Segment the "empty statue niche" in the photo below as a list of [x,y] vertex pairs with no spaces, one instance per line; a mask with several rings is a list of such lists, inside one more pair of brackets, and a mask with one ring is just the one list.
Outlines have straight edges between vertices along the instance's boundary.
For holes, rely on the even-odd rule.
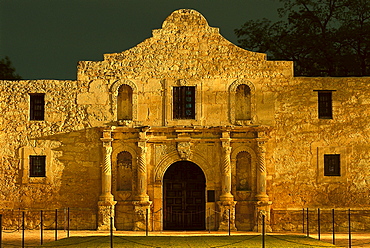
[[132,88],[130,86],[123,84],[125,85],[121,85],[118,91],[117,106],[117,119],[120,120],[132,120],[133,112],[133,108],[132,104],[133,97],[132,99],[133,92]]
[[237,190],[244,191],[251,190],[252,182],[251,158],[251,155],[247,152],[243,151],[243,152],[238,153],[236,163],[236,173],[237,177],[236,178],[236,186]]
[[124,152],[120,152],[117,156],[117,190],[120,191],[127,191],[132,190],[132,180],[133,176],[132,169],[132,157],[130,153],[126,151],[122,151]]
[[235,100],[235,119],[238,120],[250,120],[252,115],[251,112],[251,90],[249,86],[244,84],[242,84],[237,87],[236,91]]

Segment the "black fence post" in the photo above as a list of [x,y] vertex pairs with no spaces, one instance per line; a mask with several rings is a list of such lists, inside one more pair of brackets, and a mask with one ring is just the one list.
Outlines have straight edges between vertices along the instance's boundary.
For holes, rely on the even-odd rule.
[[264,248],[265,246],[265,216],[263,213],[262,218],[262,247]]
[[349,244],[349,248],[351,248],[351,212],[349,208],[348,211],[348,236],[349,234],[348,240]]
[[149,221],[148,216],[149,209],[147,207],[146,212],[146,236],[148,236],[148,225]]
[[69,239],[70,235],[70,209],[68,206],[67,213],[67,236]]
[[318,240],[322,239],[321,238],[321,230],[320,215],[320,208],[318,208]]
[[18,212],[19,210],[18,214],[19,212],[18,218],[19,216],[18,221],[18,225],[17,230],[20,231],[21,229],[22,219],[21,208],[18,208]]
[[0,214],[0,248],[2,248],[2,214]]
[[110,247],[113,248],[113,218],[111,215],[110,220]]
[[210,225],[211,213],[210,208],[208,208],[208,231],[210,234],[211,229],[210,231]]
[[335,246],[335,211],[336,210],[332,209],[332,242]]
[[307,237],[309,237],[309,210],[307,207],[307,217],[306,215],[307,219]]
[[58,231],[57,233],[58,223],[58,211],[56,208],[55,213],[55,241],[57,241],[58,237]]
[[25,244],[25,213],[23,210],[22,215],[22,248],[24,248]]
[[230,216],[231,218],[230,210],[229,208],[228,211],[228,234],[230,237],[231,231],[231,219]]
[[43,210],[41,210],[40,213],[40,244],[43,245]]
[[306,209],[302,208],[302,215],[303,213],[302,223],[303,225],[302,226],[303,228],[302,233],[305,233],[305,210]]

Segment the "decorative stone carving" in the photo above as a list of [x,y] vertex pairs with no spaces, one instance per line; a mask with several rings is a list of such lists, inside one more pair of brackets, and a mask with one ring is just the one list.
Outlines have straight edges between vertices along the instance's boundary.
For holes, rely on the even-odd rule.
[[219,201],[218,203],[220,210],[220,219],[218,231],[227,231],[229,228],[229,223],[230,225],[230,230],[234,231],[238,230],[237,229],[235,225],[235,206],[237,202],[235,201]]
[[267,232],[271,232],[272,230],[270,223],[271,218],[270,217],[270,210],[272,202],[270,201],[257,201],[255,207],[255,218],[254,218],[256,222],[255,221],[254,231],[259,232],[262,230],[262,222],[263,214],[265,217],[265,231]]
[[104,160],[102,165],[102,169],[103,173],[107,175],[111,175],[111,160],[112,148],[111,146],[107,147],[109,146],[103,148],[105,148],[105,153]]
[[114,207],[116,203],[113,196],[111,192],[112,182],[112,162],[111,158],[113,147],[112,149],[111,142],[113,141],[110,129],[103,132],[103,138],[100,139],[103,143],[104,156],[102,166],[101,164],[102,170],[101,169],[102,177],[102,192],[99,198],[98,207],[98,230],[110,230],[110,218],[113,217],[113,229],[114,227]]
[[[152,203],[151,201],[133,201],[135,217],[134,215],[134,225],[133,230],[136,231],[141,231],[146,230],[146,226],[148,226],[148,230],[151,230],[150,219],[150,207]],[[148,215],[148,216],[145,215],[149,214]]]
[[257,188],[258,192],[256,196],[257,199],[261,201],[268,201],[269,198],[266,192],[266,176],[267,172],[266,171],[265,158],[266,148],[265,146],[266,140],[262,138],[257,140],[257,145],[258,165],[258,174],[257,181],[258,183]]
[[147,194],[147,166],[146,162],[147,150],[146,143],[147,141],[145,132],[142,132],[138,135],[140,135],[140,140],[138,143],[139,154],[138,158],[137,169],[137,195],[136,199],[140,201],[147,201],[149,200],[149,196]]
[[112,218],[112,226],[113,230],[115,230],[114,219],[114,210],[116,202],[114,201],[99,201],[98,204],[98,230],[110,230],[111,220],[111,216]]
[[179,142],[177,145],[177,150],[179,155],[182,160],[190,160],[192,156],[191,146],[190,142]]

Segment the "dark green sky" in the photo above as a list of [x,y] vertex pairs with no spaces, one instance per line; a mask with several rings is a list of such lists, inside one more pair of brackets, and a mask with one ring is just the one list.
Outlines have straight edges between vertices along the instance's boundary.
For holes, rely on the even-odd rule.
[[238,43],[233,30],[240,27],[244,22],[250,19],[259,19],[265,17],[273,19],[277,18],[277,9],[280,4],[277,0],[147,0],[28,0],[0,0],[0,57],[9,56],[18,73],[25,79],[76,79],[76,67],[77,61],[86,60],[102,60],[104,53],[120,52],[132,47],[151,36],[151,30],[160,28],[164,20],[172,11],[182,8],[189,8],[197,10],[205,16],[210,26],[219,27],[222,35],[233,43]]

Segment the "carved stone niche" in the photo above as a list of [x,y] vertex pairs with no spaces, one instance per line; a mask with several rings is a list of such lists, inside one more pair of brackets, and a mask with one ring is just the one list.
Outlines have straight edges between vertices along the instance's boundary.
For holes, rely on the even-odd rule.
[[177,145],[177,149],[179,156],[182,160],[190,160],[192,157],[192,152],[191,150],[192,146],[190,142],[179,142]]

